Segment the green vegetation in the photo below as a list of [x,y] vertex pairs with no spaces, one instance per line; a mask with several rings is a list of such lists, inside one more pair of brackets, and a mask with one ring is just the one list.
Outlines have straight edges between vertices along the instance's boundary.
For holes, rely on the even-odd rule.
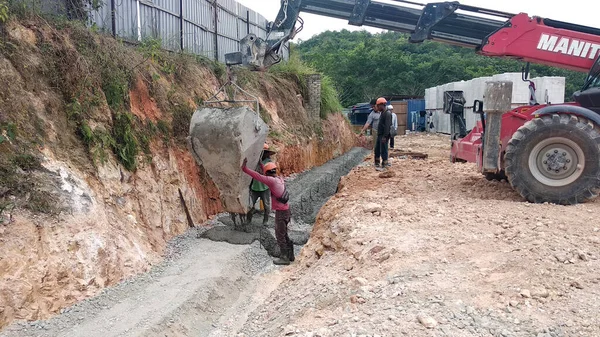
[[3,212],[13,208],[17,199],[12,199],[11,196],[24,199],[22,207],[30,210],[36,212],[49,214],[58,212],[55,200],[49,192],[39,188],[39,183],[38,179],[32,172],[41,168],[41,164],[39,158],[27,153],[19,153],[12,155],[0,155],[0,180],[2,183],[0,186],[0,219],[1,221]]
[[[303,97],[307,97],[308,88],[307,87],[306,76],[318,73],[318,71],[311,67],[301,60],[299,54],[292,49],[290,58],[287,62],[283,62],[270,68],[270,72],[279,76],[287,78],[296,82],[299,86],[302,93]],[[328,75],[322,75],[321,84],[321,117],[325,119],[328,114],[333,113],[340,112],[342,109],[337,91],[333,84],[334,82]]]
[[113,149],[118,158],[128,171],[135,171],[137,164],[137,156],[139,151],[138,142],[133,130],[134,117],[130,113],[124,112],[119,112],[114,115],[113,138],[115,141]]
[[183,143],[189,133],[190,124],[192,116],[194,112],[193,107],[185,103],[183,103],[175,106],[173,110],[172,131],[175,139]]
[[0,23],[3,23],[7,21],[9,17],[9,10],[8,5],[6,1],[0,1]]
[[[487,57],[478,55],[471,49],[452,46],[430,41],[418,44],[409,43],[405,34],[394,32],[375,34],[364,32],[351,32],[344,30],[339,32],[325,32],[295,46],[301,59],[316,70],[325,74],[333,80],[343,106],[348,106],[360,102],[367,102],[374,97],[386,94],[410,95],[423,96],[426,88],[446,83],[507,72],[520,72],[524,63],[515,60]],[[561,69],[531,64],[531,77],[544,76],[562,76],[566,78],[566,99],[570,100],[572,93],[580,88],[584,80],[584,74]]]

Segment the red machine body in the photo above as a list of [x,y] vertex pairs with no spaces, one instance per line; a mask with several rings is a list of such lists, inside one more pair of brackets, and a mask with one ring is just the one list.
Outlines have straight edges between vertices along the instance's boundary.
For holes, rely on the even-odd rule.
[[[529,62],[562,68],[587,73],[592,67],[600,52],[600,36],[579,31],[545,25],[543,18],[531,17],[524,13],[520,13],[512,18],[501,28],[488,37],[477,53],[487,56],[498,57],[514,58]],[[452,161],[464,161],[477,163],[479,170],[483,167],[482,161],[483,145],[482,138],[484,127],[482,122],[478,121],[476,125],[466,137],[452,141],[451,157]],[[503,160],[507,144],[517,130],[527,122],[536,117],[534,113],[548,105],[520,106],[503,115],[500,134],[501,141],[499,169],[505,167]],[[585,31],[584,27],[561,23],[565,27],[573,27]],[[556,106],[579,106],[579,103],[565,103]]]
[[[501,57],[513,57],[524,61],[572,70],[586,73],[590,70],[600,51],[600,36],[565,28],[558,28],[546,25],[546,20],[536,17],[530,18],[526,13],[521,13],[510,19],[504,27],[489,36],[478,53],[486,56]],[[573,28],[580,27],[575,25],[569,25]]]
[[[483,122],[478,120],[475,126],[467,136],[458,140],[452,141],[451,156],[452,162],[463,161],[476,163],[479,170],[481,171],[483,167],[483,143],[482,139],[484,131]],[[524,106],[518,107],[504,114],[502,118],[500,137],[500,142],[501,146],[498,167],[505,167],[503,160],[506,148],[510,140],[517,130],[527,122],[535,118],[537,111],[550,105],[537,105],[533,106]],[[555,106],[563,106],[567,105],[574,106],[578,106],[578,103],[566,103]]]

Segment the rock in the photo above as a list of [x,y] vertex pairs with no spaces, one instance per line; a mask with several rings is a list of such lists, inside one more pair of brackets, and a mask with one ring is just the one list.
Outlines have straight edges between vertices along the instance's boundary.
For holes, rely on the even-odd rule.
[[380,216],[382,211],[382,206],[378,204],[372,203],[370,203],[366,205],[365,204],[364,213],[370,213],[374,215],[376,214]]
[[567,262],[569,258],[565,255],[567,254],[560,253],[556,253],[554,256],[557,261],[561,263],[563,263]]
[[583,261],[588,261],[588,257],[587,254],[583,253],[584,252],[579,252],[578,255],[579,259]]
[[385,247],[377,245],[378,246],[376,246],[372,248],[371,248],[369,252],[372,254],[376,254],[384,250],[385,248]]
[[468,306],[466,309],[466,313],[469,315],[473,315],[475,312],[475,308],[471,306]]
[[289,325],[284,328],[284,335],[288,336],[290,335],[294,335],[296,332],[296,328],[294,326],[290,325]]
[[525,298],[531,298],[531,294],[529,290],[527,289],[523,289],[522,291],[521,289],[520,295]]
[[393,171],[388,171],[390,170],[383,172],[379,174],[379,178],[384,178],[382,179],[390,178],[396,176],[396,173]]
[[578,289],[584,289],[583,285],[579,282],[578,281],[574,281],[572,282],[571,282],[570,286],[574,287]]
[[353,280],[360,286],[364,286],[368,284],[368,282],[365,278],[359,277],[357,277]]
[[389,259],[391,255],[388,253],[386,253],[376,258],[376,262],[377,260],[380,264],[381,263]]
[[519,304],[519,302],[515,300],[513,300],[509,302],[509,305],[513,307],[517,307]]
[[549,294],[548,290],[543,287],[535,287],[531,293],[531,297],[536,298],[546,298],[550,295]]
[[431,329],[437,326],[437,321],[430,316],[422,313],[417,316],[418,321],[424,326],[429,329]]

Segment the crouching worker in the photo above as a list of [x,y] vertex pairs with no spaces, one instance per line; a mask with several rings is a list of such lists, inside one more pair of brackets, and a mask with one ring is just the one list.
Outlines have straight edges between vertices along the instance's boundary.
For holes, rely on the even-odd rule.
[[276,239],[281,253],[279,258],[272,262],[277,265],[288,265],[295,259],[293,243],[288,236],[288,225],[291,219],[291,214],[288,202],[289,196],[283,178],[277,176],[277,167],[275,163],[270,162],[263,166],[261,162],[260,166],[265,174],[263,175],[247,168],[247,159],[244,159],[242,166],[243,172],[249,175],[255,180],[267,185],[271,194],[271,207],[275,212],[275,227]]

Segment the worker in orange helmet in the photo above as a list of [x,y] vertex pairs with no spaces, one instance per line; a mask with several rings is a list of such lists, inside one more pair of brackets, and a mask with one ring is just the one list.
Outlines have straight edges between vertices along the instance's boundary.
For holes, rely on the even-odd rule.
[[387,108],[387,99],[381,97],[376,100],[374,111],[379,114],[379,118],[376,129],[376,138],[374,138],[374,163],[376,168],[380,168],[380,159],[382,159],[381,167],[385,167],[389,166],[388,159],[388,142],[389,142],[392,125],[392,116],[390,112]]
[[242,171],[250,176],[254,179],[268,186],[271,194],[272,208],[275,212],[275,230],[277,243],[280,248],[280,257],[272,262],[277,265],[288,265],[294,261],[294,246],[288,235],[288,225],[291,219],[291,215],[290,208],[288,203],[289,195],[285,186],[285,182],[282,177],[277,176],[277,165],[271,161],[265,165],[260,164],[263,171],[264,175],[247,168],[247,158],[243,160]]
[[[255,211],[254,205],[260,198],[262,201],[264,206],[264,210],[263,225],[267,224],[269,216],[271,209],[271,194],[268,186],[254,179],[253,178],[250,188],[250,195],[251,207],[247,216],[247,224],[251,224],[252,218]],[[266,165],[272,161],[271,156],[277,152],[271,151],[269,146],[266,142],[263,147],[263,152],[261,160],[262,165]],[[260,169],[259,165],[256,169]]]

